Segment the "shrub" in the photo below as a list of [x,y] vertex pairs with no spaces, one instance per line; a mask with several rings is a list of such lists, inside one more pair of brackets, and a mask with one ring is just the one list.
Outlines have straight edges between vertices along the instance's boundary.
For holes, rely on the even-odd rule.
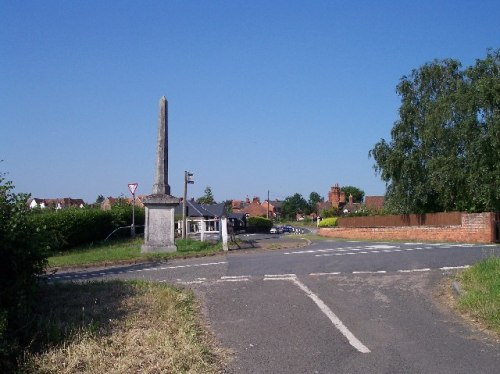
[[321,211],[320,215],[322,218],[326,218],[338,216],[339,214],[339,213],[338,209],[334,208],[330,208],[332,209],[325,209]]
[[337,217],[328,217],[330,218],[325,218],[319,223],[319,227],[333,227],[337,226]]
[[247,220],[247,231],[250,232],[254,233],[258,232],[262,233],[269,232],[273,225],[272,221],[268,219],[261,217],[249,217]]
[[4,174],[0,173],[0,303],[0,372],[14,372],[15,360],[19,348],[24,343],[23,339],[26,335],[26,329],[34,306],[37,288],[37,275],[42,274],[46,263],[46,247],[42,239],[41,230],[30,220],[31,212],[27,205],[29,195],[12,193],[14,187],[11,181],[5,181]]

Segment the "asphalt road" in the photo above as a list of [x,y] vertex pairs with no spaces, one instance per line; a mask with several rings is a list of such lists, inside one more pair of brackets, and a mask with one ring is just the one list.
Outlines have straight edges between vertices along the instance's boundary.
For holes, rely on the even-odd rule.
[[[439,285],[445,276],[490,255],[500,255],[500,247],[452,244],[396,243],[337,241],[318,241],[304,247],[282,250],[233,251],[226,255],[154,264],[76,271],[54,275],[53,280],[73,280],[121,278],[148,279],[171,283],[190,288],[199,296],[208,322],[222,346],[231,350],[233,358],[228,367],[229,373],[497,373],[500,367],[500,344],[468,325],[444,304],[439,295]],[[279,236],[261,237],[256,235],[255,240],[280,242]]]

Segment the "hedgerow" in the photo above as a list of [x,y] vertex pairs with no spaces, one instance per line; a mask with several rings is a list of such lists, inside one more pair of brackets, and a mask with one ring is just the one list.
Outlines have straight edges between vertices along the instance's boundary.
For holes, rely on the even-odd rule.
[[249,217],[247,220],[247,231],[252,233],[257,232],[267,232],[271,229],[273,224],[271,220],[261,217]]
[[37,276],[43,273],[46,262],[46,246],[44,242],[41,228],[36,226],[30,219],[31,213],[27,205],[28,194],[18,194],[13,192],[14,187],[11,181],[5,181],[4,174],[0,172],[0,311],[0,372],[6,373],[15,372],[16,359],[27,339],[27,330],[35,301],[37,288]]
[[[51,244],[51,249],[55,251],[63,250],[86,244],[98,242],[103,240],[115,229],[119,227],[130,225],[132,220],[132,207],[128,206],[119,206],[107,211],[96,208],[72,208],[55,211],[45,211],[32,216],[32,220],[38,227],[44,227],[47,237]],[[136,207],[135,212],[135,225],[144,225],[144,210]]]

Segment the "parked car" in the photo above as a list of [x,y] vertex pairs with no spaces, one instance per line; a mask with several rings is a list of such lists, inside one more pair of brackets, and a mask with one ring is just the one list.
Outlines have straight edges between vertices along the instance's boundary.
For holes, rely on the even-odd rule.
[[278,228],[276,227],[272,227],[270,230],[270,234],[278,234],[279,232]]
[[293,232],[294,230],[294,229],[291,225],[287,225],[282,228],[283,230],[283,232]]

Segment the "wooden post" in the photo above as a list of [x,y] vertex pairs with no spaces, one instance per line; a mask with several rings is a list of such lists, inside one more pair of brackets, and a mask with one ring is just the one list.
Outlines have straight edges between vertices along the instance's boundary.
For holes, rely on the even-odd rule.
[[224,215],[221,219],[221,228],[220,228],[222,236],[223,249],[224,251],[228,251],[228,236],[227,223],[227,219]]

